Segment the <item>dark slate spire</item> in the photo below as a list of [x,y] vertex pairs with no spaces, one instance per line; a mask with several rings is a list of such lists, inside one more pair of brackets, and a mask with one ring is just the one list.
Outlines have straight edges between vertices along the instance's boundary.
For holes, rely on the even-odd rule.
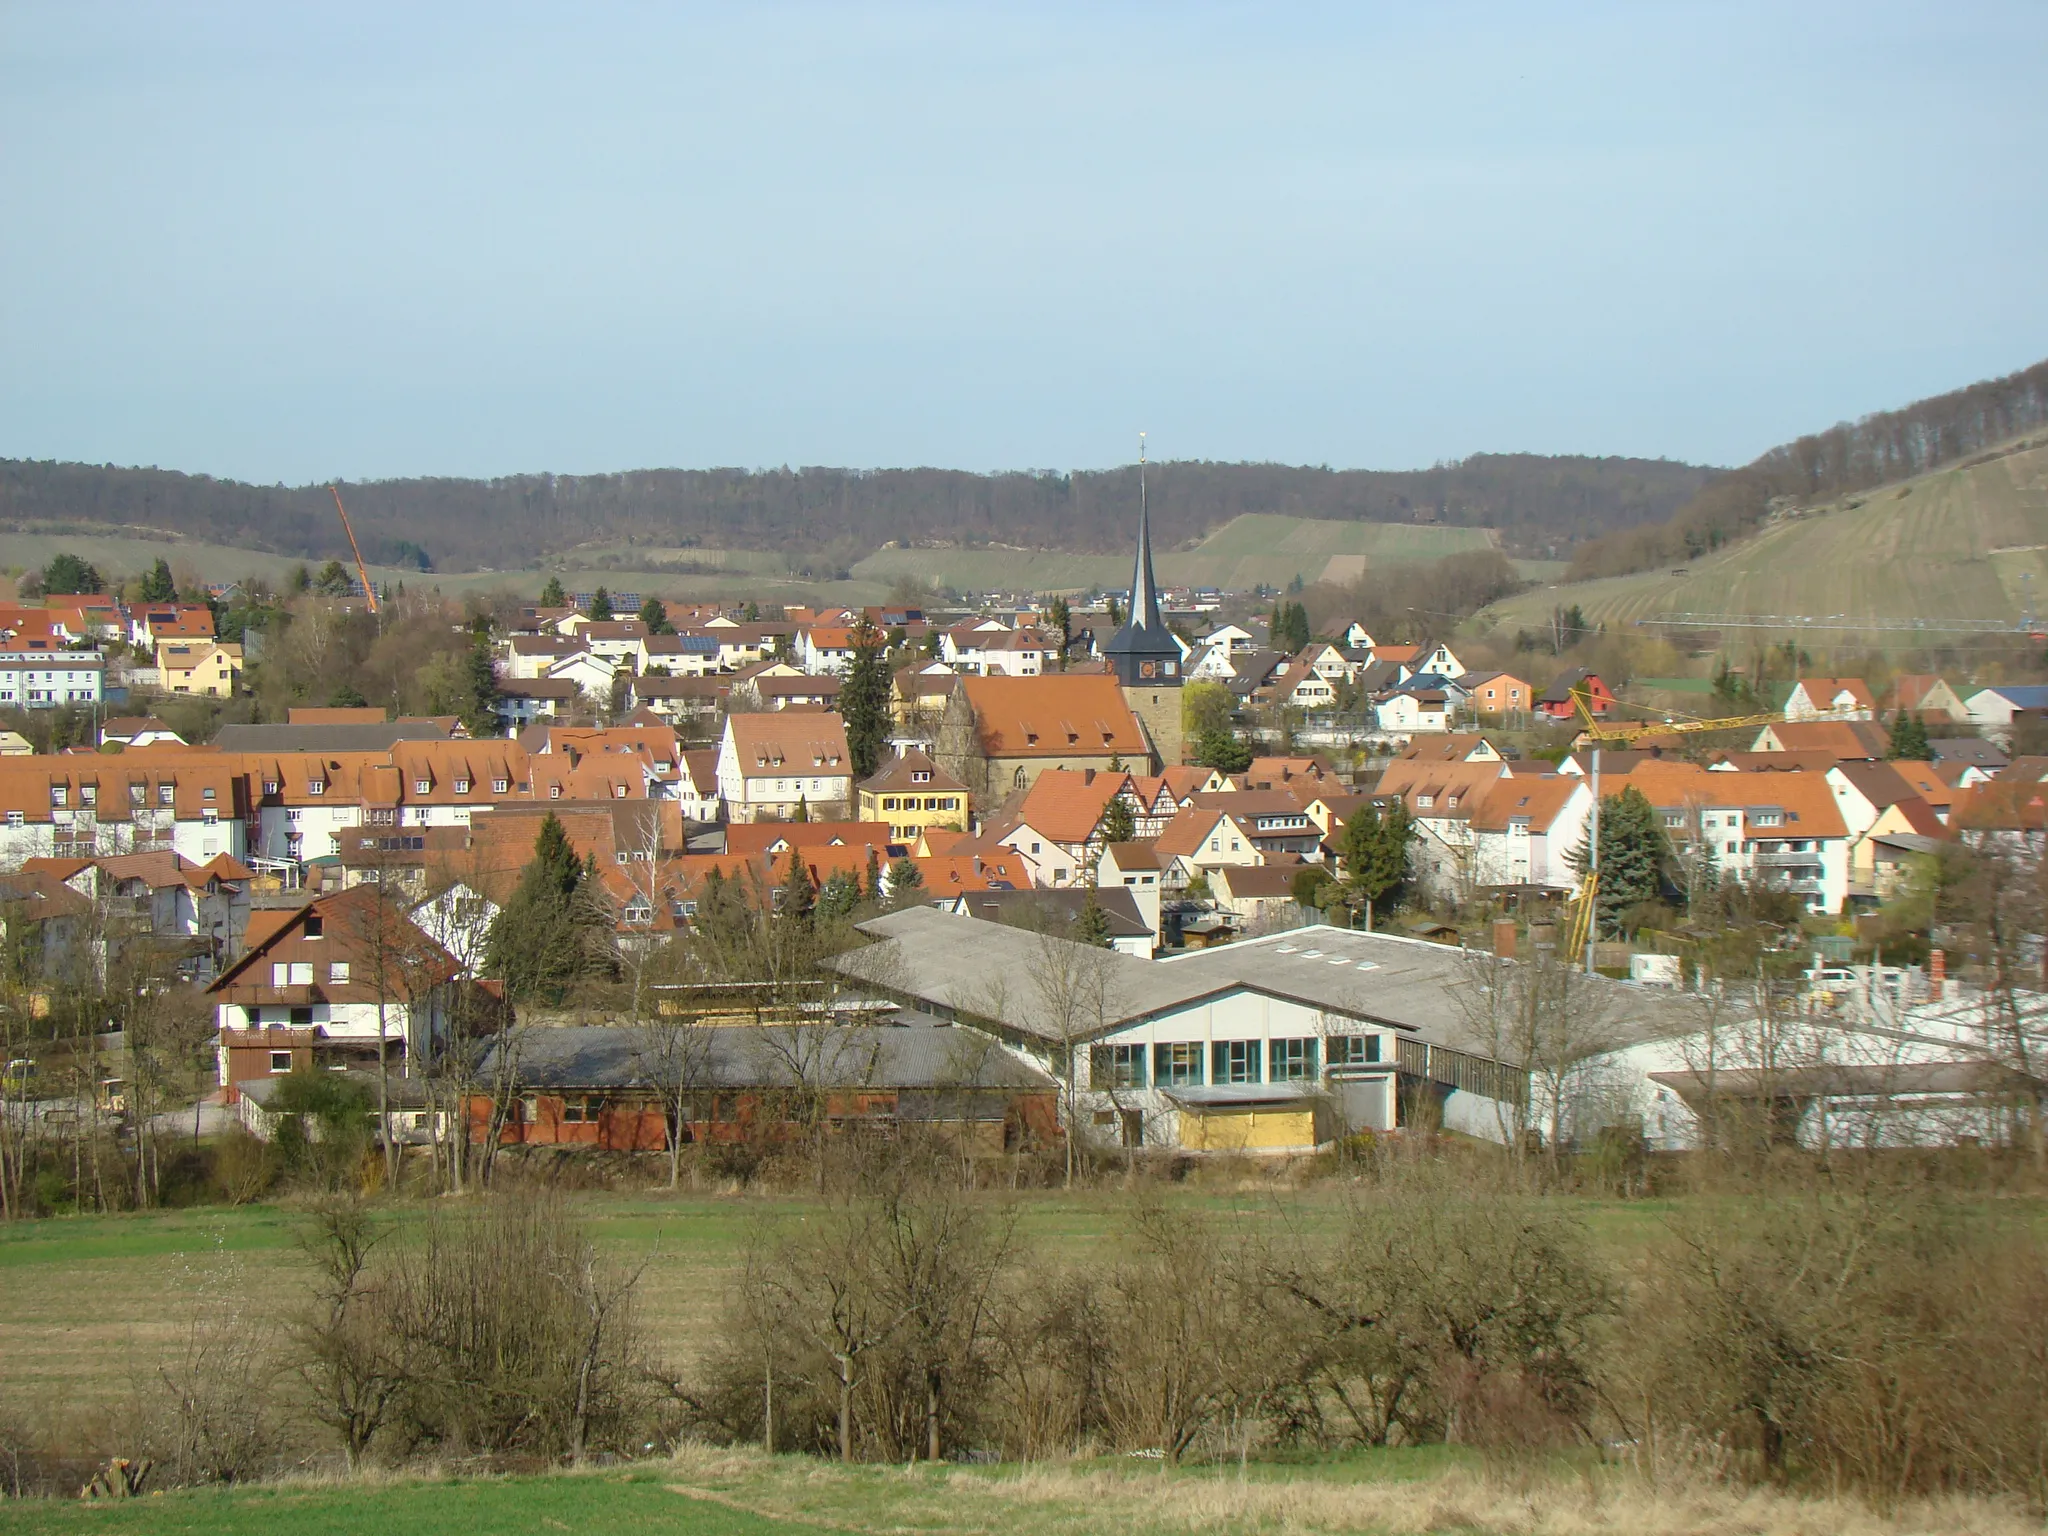
[[1141,509],[1133,578],[1126,621],[1103,650],[1112,669],[1125,686],[1175,686],[1181,682],[1181,649],[1161,618],[1153,566],[1145,478],[1146,455],[1141,433],[1140,474]]

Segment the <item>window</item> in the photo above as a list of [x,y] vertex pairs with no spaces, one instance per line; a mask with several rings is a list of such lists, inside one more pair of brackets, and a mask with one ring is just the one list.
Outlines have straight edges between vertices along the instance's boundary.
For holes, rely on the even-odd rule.
[[140,806],[144,804],[146,797],[146,786],[138,782],[131,782],[128,787],[129,800],[132,806]]
[[311,962],[291,962],[289,969],[289,981],[292,986],[310,986],[313,982],[313,966]]
[[1212,1082],[1219,1084],[1233,1084],[1256,1083],[1260,1081],[1260,1042],[1253,1040],[1238,1041],[1217,1041],[1212,1043]]
[[64,807],[67,803],[67,786],[56,785],[51,788],[50,795],[52,807]]
[[1142,1044],[1126,1045],[1112,1044],[1092,1046],[1090,1054],[1090,1085],[1098,1089],[1132,1089],[1145,1087],[1145,1048]]
[[554,784],[550,786],[549,794],[551,799],[560,799],[562,791],[560,784]]
[[212,787],[204,787],[201,792],[203,800],[213,800],[217,798],[215,789]]
[[431,792],[431,781],[425,778],[415,779],[415,794],[425,795]]
[[[80,799],[82,806],[91,807],[96,804],[96,786],[91,784],[82,784],[80,788]],[[212,791],[208,791],[209,796]]]
[[494,793],[501,795],[507,793],[509,786],[509,781],[504,778],[493,778],[492,783],[492,789]]
[[1381,1060],[1381,1038],[1377,1035],[1332,1036],[1327,1043],[1330,1066],[1348,1066],[1378,1064]]
[[311,796],[321,796],[325,794],[326,782],[322,779],[313,779],[308,782],[307,793]]
[[290,1050],[274,1050],[269,1052],[269,1071],[274,1074],[289,1073],[292,1069],[292,1054]]
[[596,1124],[603,1111],[604,1103],[601,1097],[593,1095],[564,1097],[561,1119],[564,1124]]
[[1274,1082],[1308,1081],[1314,1078],[1317,1068],[1317,1041],[1313,1038],[1273,1038],[1268,1045],[1268,1080]]
[[175,786],[171,783],[159,783],[158,788],[158,799],[161,806],[169,807],[175,804]]
[[7,825],[11,827],[22,827],[25,823],[25,816],[23,812],[16,810],[9,810],[7,814]]
[[1202,1047],[1200,1043],[1160,1043],[1153,1047],[1154,1083],[1160,1087],[1201,1086],[1204,1080]]
[[882,803],[882,809],[886,811],[893,811],[898,809],[898,799],[895,797],[885,797]]
[[324,920],[320,914],[314,913],[307,916],[304,929],[304,936],[309,939],[317,939],[324,936]]
[[284,962],[275,962],[272,966],[272,986],[277,987],[283,987],[289,984],[289,965]]
[[279,781],[272,779],[266,779],[263,783],[263,793],[267,796],[279,793],[280,787]]
[[337,985],[346,984],[350,981],[351,962],[343,960],[329,962],[328,969],[328,983]]
[[466,778],[457,778],[453,783],[453,791],[458,794],[467,794],[470,790],[470,781]]

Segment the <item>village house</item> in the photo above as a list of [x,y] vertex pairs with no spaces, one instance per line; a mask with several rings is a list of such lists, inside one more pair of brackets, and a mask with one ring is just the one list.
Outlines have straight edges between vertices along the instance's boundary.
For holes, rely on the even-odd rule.
[[0,759],[0,866],[17,867],[32,856],[89,858],[138,852],[173,851],[201,865],[223,855],[239,861],[247,857],[246,832],[249,810],[245,780],[229,759],[201,754],[166,756],[141,752],[105,758],[97,755]]
[[1532,707],[1533,691],[1529,682],[1504,672],[1470,672],[1457,677],[1458,686],[1467,694],[1476,713],[1483,717],[1493,718],[1512,713],[1524,713]]
[[[686,1086],[677,1075],[651,1072],[646,1032],[622,1026],[570,1027],[536,1032],[507,1063],[487,1054],[477,1076],[486,1083],[509,1070],[518,1099],[499,1107],[480,1095],[467,1106],[472,1140],[498,1139],[508,1145],[582,1146],[611,1151],[661,1151],[671,1144],[796,1141],[816,1129],[828,1136],[915,1130],[946,1138],[967,1154],[988,1156],[1058,1142],[1058,1082],[1044,1067],[1018,1056],[978,1030],[901,1013],[887,1026],[816,1024],[704,1030],[701,1051],[691,1052]],[[995,928],[918,908],[950,926]]]
[[1786,700],[1783,711],[1787,722],[1821,719],[1870,721],[1875,717],[1875,706],[1868,685],[1858,678],[1805,678],[1796,682]]
[[1611,689],[1597,673],[1581,666],[1564,671],[1536,700],[1535,709],[1555,720],[1567,720],[1579,717],[1579,705],[1573,701],[1575,692],[1583,696],[1587,710],[1597,719],[1605,718],[1611,711],[1615,701]]
[[779,712],[729,715],[720,745],[717,772],[719,792],[729,822],[789,818],[800,803],[829,819],[845,813],[853,801],[851,764],[843,722],[834,714]]
[[928,753],[917,747],[905,747],[879,768],[876,774],[858,785],[858,814],[861,820],[888,823],[893,841],[914,842],[928,826],[966,831],[968,823],[967,789],[963,783],[939,769]]
[[1026,789],[1047,769],[1119,771],[1147,766],[1152,748],[1115,677],[1109,674],[1070,674],[1033,677],[962,677],[948,704],[932,753],[937,764],[969,787],[970,795],[986,806],[1000,803],[1012,790]]
[[1969,719],[1969,708],[1952,686],[1937,674],[1905,674],[1895,678],[1884,699],[1883,712],[1888,717],[1902,711],[1919,717],[1933,727]]
[[376,1068],[381,1056],[392,1076],[408,1075],[445,1034],[458,968],[453,958],[372,887],[360,886],[289,909],[261,909],[251,914],[243,952],[206,990],[216,1003],[218,1080],[232,1103],[238,1082],[287,1073],[300,1066]]
[[102,702],[105,694],[105,661],[97,652],[0,649],[0,706],[42,710],[63,705],[90,705]]

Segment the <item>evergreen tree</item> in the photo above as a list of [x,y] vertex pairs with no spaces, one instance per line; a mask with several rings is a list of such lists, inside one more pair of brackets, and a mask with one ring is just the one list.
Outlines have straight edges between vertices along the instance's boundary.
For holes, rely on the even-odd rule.
[[922,873],[909,858],[900,858],[890,865],[887,875],[888,899],[892,905],[905,905],[921,896],[924,886]]
[[496,736],[501,729],[497,709],[500,696],[495,657],[487,635],[479,635],[470,647],[464,662],[464,705],[461,714],[464,725],[472,737],[479,740]]
[[542,590],[538,600],[538,606],[545,608],[563,608],[569,606],[567,595],[558,576],[551,575]]
[[98,593],[104,589],[104,581],[94,567],[75,554],[64,552],[55,556],[42,571],[42,588],[45,595],[68,595]]
[[1073,937],[1076,942],[1106,949],[1113,946],[1107,915],[1098,900],[1096,890],[1091,885],[1086,891],[1083,904],[1074,926]]
[[742,622],[749,623],[758,623],[761,619],[761,613],[757,601],[749,600],[742,611]]
[[1197,738],[1195,759],[1198,764],[1211,767],[1227,774],[1241,773],[1249,767],[1255,755],[1253,747],[1228,728],[1212,728]]
[[357,688],[350,684],[342,684],[331,690],[327,698],[327,706],[331,708],[367,708],[367,699]]
[[1124,621],[1124,614],[1122,602],[1116,595],[1112,594],[1106,598],[1108,624],[1112,632],[1121,627]]
[[[1631,784],[1615,795],[1603,797],[1600,808],[1597,916],[1601,933],[1620,933],[1627,911],[1661,897],[1672,863],[1671,847],[1659,813],[1640,789]],[[1589,834],[1569,856],[1570,865],[1582,875],[1587,870]]]
[[1068,655],[1072,642],[1072,617],[1070,605],[1064,597],[1054,597],[1048,609],[1048,618],[1052,627],[1059,635],[1058,669],[1062,671],[1066,670]]
[[543,820],[531,858],[518,885],[490,926],[486,946],[486,969],[505,983],[508,996],[517,1001],[559,1002],[570,983],[592,971],[605,918],[593,900],[595,868],[578,860],[559,819],[550,812]]
[[854,779],[868,779],[878,770],[890,720],[890,678],[882,648],[882,636],[864,615],[851,633],[852,659],[842,680],[838,703],[846,732]]
[[1100,824],[1100,832],[1105,843],[1123,843],[1131,841],[1136,835],[1135,816],[1129,801],[1120,793],[1110,801],[1103,813]]
[[1928,732],[1924,720],[1917,715],[1902,709],[1896,713],[1891,725],[1887,757],[1894,760],[1925,761],[1930,751]]
[[145,603],[166,603],[174,601],[177,595],[174,578],[167,561],[159,556],[140,582],[139,599]]
[[806,796],[801,793],[793,811],[791,819],[797,823],[808,823],[810,819]]
[[1359,806],[1345,824],[1339,847],[1348,892],[1364,903],[1367,928],[1373,927],[1373,906],[1407,879],[1409,846],[1414,836],[1414,825],[1404,803],[1396,798],[1383,808],[1369,801]]
[[639,618],[651,634],[672,634],[676,631],[668,618],[664,604],[657,597],[649,595],[643,602],[638,613]]
[[338,560],[329,560],[313,581],[313,588],[325,596],[344,597],[351,595],[353,584],[347,571]]
[[819,892],[816,907],[816,915],[819,921],[834,922],[844,920],[851,917],[861,901],[861,883],[858,874],[841,871],[836,871],[827,878]]
[[610,596],[606,587],[600,586],[594,592],[589,610],[589,617],[594,621],[602,622],[614,620],[615,614]]
[[878,850],[871,844],[868,849],[866,864],[865,897],[868,901],[879,904],[883,899],[882,873]]
[[778,914],[784,921],[794,924],[807,923],[817,903],[810,875],[798,848],[792,847],[789,851],[789,867],[782,884]]

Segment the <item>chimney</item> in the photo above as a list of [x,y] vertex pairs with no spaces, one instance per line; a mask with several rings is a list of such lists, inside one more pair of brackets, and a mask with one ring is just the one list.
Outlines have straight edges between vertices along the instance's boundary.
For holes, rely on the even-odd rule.
[[1928,963],[1929,985],[1929,1000],[1937,1002],[1943,1000],[1946,975],[1945,950],[1938,948],[1930,949]]
[[1092,785],[1098,771],[1092,768],[1084,769],[1084,785]]
[[1530,929],[1532,948],[1538,953],[1556,948],[1556,924],[1547,922],[1543,923],[1531,922]]
[[1493,951],[1497,957],[1511,959],[1516,958],[1516,924],[1512,918],[1500,918],[1493,923]]

